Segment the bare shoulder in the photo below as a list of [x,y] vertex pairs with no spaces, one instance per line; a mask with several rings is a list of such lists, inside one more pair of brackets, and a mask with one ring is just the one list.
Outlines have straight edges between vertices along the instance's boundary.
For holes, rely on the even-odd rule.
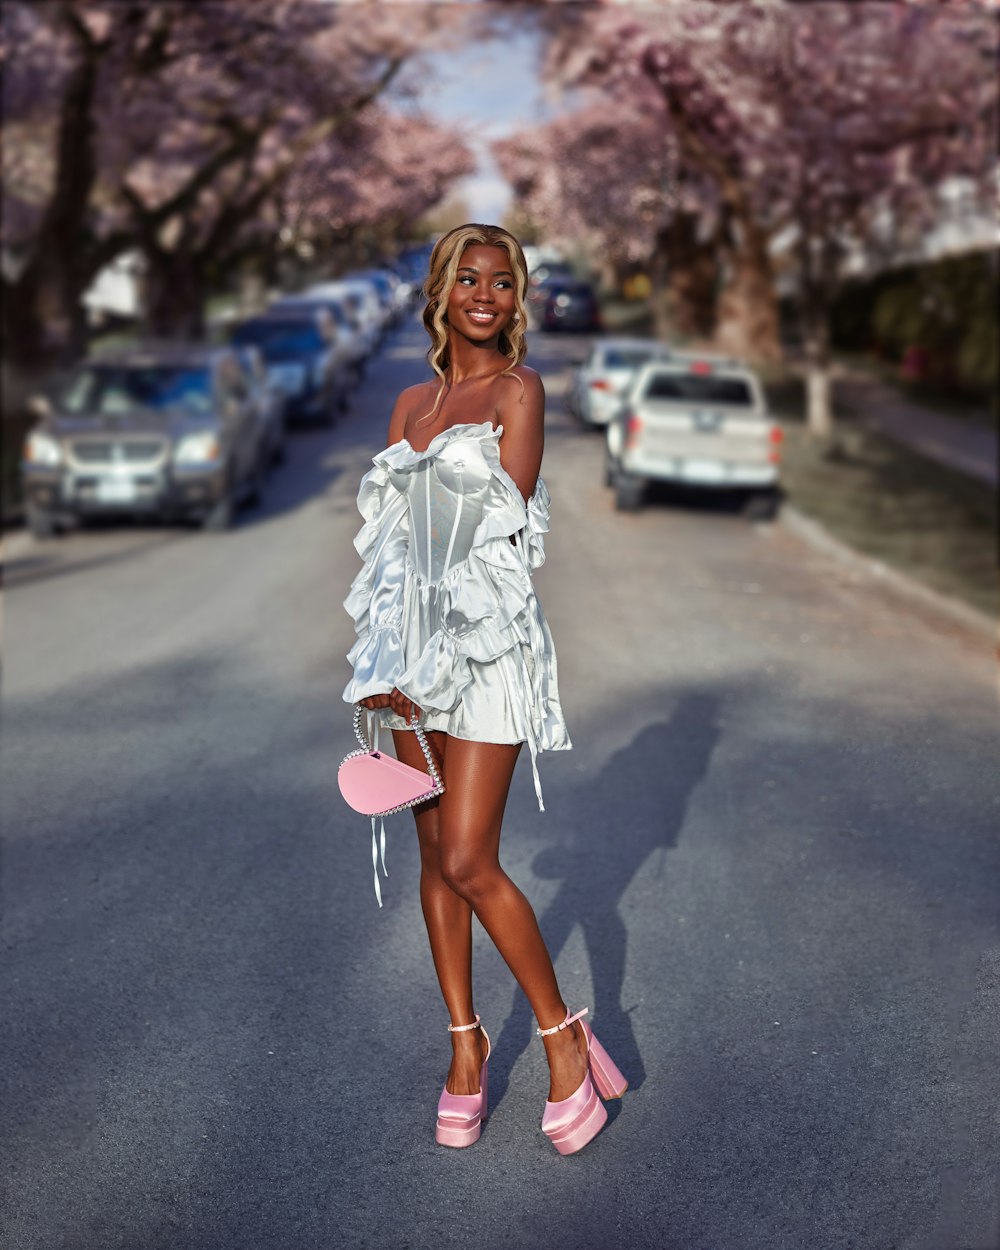
[[406,387],[399,395],[396,402],[396,410],[408,414],[435,397],[439,388],[439,383],[436,378]]
[[521,382],[524,388],[524,396],[529,399],[541,398],[544,402],[544,387],[541,376],[538,372],[529,366],[522,364],[515,367],[508,376]]
[[541,377],[532,367],[519,365],[508,373],[501,376],[498,409],[501,419],[531,425],[542,422],[544,416],[545,392]]
[[388,440],[390,446],[404,437],[411,419],[424,414],[433,404],[437,393],[438,387],[435,381],[427,381],[404,388],[397,398],[390,422]]

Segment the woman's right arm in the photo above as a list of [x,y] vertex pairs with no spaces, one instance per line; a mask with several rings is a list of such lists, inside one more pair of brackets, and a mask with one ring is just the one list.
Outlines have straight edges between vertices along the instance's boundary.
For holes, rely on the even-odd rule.
[[[420,709],[404,696],[393,686],[392,691],[371,695],[358,701],[371,710],[389,707],[397,714],[408,720],[420,715]],[[407,388],[398,397],[391,416],[387,436],[387,446],[391,446],[403,439],[410,402],[410,393],[417,388]]]

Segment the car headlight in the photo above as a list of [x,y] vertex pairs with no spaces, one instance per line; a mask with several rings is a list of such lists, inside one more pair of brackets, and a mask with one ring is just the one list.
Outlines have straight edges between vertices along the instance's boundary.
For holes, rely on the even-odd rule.
[[217,438],[213,432],[204,431],[183,437],[179,442],[174,453],[174,462],[180,464],[196,464],[215,463],[220,457],[220,450]]
[[26,440],[24,454],[25,461],[34,465],[50,467],[58,466],[62,460],[62,452],[59,442],[51,436],[41,431],[31,431]]

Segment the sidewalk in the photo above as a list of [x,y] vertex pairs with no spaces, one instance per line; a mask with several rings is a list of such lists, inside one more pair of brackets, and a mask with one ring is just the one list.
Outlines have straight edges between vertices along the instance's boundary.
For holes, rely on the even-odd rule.
[[998,485],[998,440],[996,428],[969,420],[943,415],[910,398],[889,383],[861,370],[839,364],[834,383],[834,403],[839,400],[870,428],[928,458],[994,487]]

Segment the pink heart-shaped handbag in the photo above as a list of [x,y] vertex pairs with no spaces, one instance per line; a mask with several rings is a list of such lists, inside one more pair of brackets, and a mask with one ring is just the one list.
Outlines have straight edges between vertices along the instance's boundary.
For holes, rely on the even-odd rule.
[[373,748],[360,725],[364,708],[359,704],[355,709],[353,728],[362,748],[347,755],[341,763],[338,772],[338,783],[345,801],[357,812],[374,817],[389,815],[428,800],[444,792],[444,787],[422,729],[416,721],[410,723],[429,767],[427,773],[406,764],[378,750],[377,741]]
[[370,816],[372,825],[372,848],[376,896],[381,907],[381,892],[378,880],[378,858],[381,851],[382,868],[385,873],[385,833],[383,820],[380,847],[376,841],[375,828],[376,818],[396,813],[440,795],[445,789],[422,728],[416,720],[410,722],[429,768],[426,773],[379,751],[376,725],[374,746],[366,738],[361,723],[365,708],[359,703],[355,708],[353,729],[362,749],[349,753],[342,761],[338,771],[338,785],[345,800],[355,811]]

